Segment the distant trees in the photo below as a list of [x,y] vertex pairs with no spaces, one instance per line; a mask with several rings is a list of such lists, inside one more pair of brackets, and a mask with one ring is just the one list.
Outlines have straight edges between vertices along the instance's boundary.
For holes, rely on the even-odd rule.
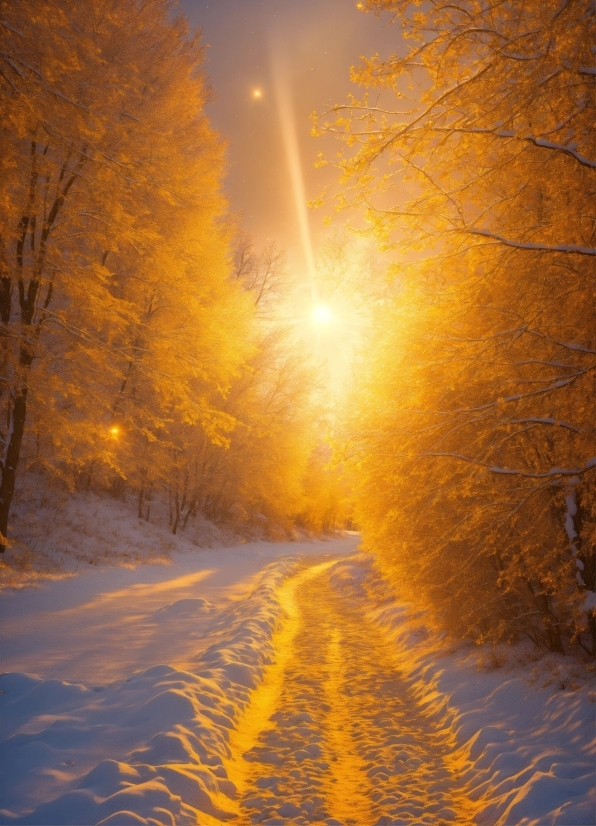
[[292,285],[283,254],[272,241],[258,253],[249,237],[241,235],[237,241],[231,265],[231,278],[251,303],[254,332],[246,359],[220,400],[221,411],[233,424],[224,440],[215,440],[193,426],[187,430],[184,449],[178,451],[175,471],[169,482],[172,505],[171,525],[174,532],[198,511],[215,521],[245,523],[262,530],[265,535],[276,536],[280,531],[291,530],[295,515],[302,510],[305,479],[309,457],[315,443],[317,424],[312,395],[317,383],[316,370],[308,354],[292,336],[292,330],[280,311]]
[[338,205],[363,207],[381,242],[397,250],[395,295],[379,311],[368,370],[355,392],[346,424],[351,461],[360,476],[362,521],[370,546],[396,574],[409,599],[429,609],[439,626],[480,639],[507,639],[522,633],[554,650],[564,650],[570,641],[596,651],[594,611],[596,523],[596,421],[595,412],[596,328],[595,286],[596,222],[594,208],[596,158],[594,54],[595,10],[587,0],[501,4],[439,2],[422,8],[403,0],[368,0],[367,9],[392,12],[407,38],[404,57],[369,60],[353,71],[354,79],[370,88],[369,97],[334,109],[334,117],[318,127],[339,133],[349,147],[340,165],[344,185]]

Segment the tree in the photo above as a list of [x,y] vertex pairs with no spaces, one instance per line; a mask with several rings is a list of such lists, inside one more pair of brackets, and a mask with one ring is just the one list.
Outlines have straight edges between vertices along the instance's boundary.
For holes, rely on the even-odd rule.
[[[343,186],[338,206],[362,206],[382,243],[399,251],[397,294],[384,315],[386,327],[373,344],[375,384],[365,382],[349,426],[355,462],[363,477],[363,520],[374,548],[389,544],[389,560],[410,583],[409,594],[420,604],[433,606],[435,618],[455,633],[496,638],[527,632],[537,642],[562,651],[566,639],[581,641],[588,624],[596,647],[596,629],[589,594],[595,590],[594,391],[596,310],[594,302],[595,221],[586,204],[595,187],[596,139],[591,125],[596,105],[592,56],[595,10],[588,2],[496,4],[438,2],[422,11],[404,0],[369,0],[366,8],[393,13],[411,44],[405,56],[368,60],[352,72],[355,80],[375,90],[376,97],[335,107],[335,120],[321,127],[340,134],[351,148],[340,164]],[[397,96],[400,111],[388,101]]]
[[3,180],[0,226],[0,306],[5,414],[4,457],[0,466],[0,531],[5,537],[22,445],[31,414],[45,445],[46,464],[84,468],[94,461],[123,476],[130,472],[136,443],[153,444],[166,439],[172,420],[191,421],[214,438],[232,425],[216,403],[244,358],[250,309],[240,290],[228,280],[225,204],[220,193],[224,146],[205,118],[206,89],[202,67],[203,54],[197,36],[190,36],[183,18],[173,18],[169,0],[93,0],[89,3],[38,1],[28,4],[5,2],[0,27],[1,51],[0,89],[4,112],[1,135]]
[[240,235],[233,254],[233,277],[251,303],[255,321],[252,351],[221,401],[221,408],[234,424],[222,441],[209,440],[199,428],[188,427],[182,437],[184,446],[177,450],[175,467],[171,481],[171,528],[175,532],[199,512],[218,522],[262,528],[272,538],[281,530],[291,533],[294,517],[303,507],[304,475],[313,445],[316,420],[313,403],[313,391],[317,384],[316,373],[300,341],[296,341],[281,309],[288,296],[292,281],[283,253],[270,241],[258,252],[248,236]]

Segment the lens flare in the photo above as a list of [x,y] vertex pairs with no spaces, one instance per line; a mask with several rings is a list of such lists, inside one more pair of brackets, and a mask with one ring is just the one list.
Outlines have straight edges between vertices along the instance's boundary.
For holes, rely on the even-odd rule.
[[319,304],[313,308],[311,316],[314,323],[318,325],[326,325],[334,320],[334,314],[327,305]]

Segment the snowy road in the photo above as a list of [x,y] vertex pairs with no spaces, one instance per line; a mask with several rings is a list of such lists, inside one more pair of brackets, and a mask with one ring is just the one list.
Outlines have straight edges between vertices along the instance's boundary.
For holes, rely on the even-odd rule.
[[279,596],[289,618],[276,641],[276,664],[256,691],[230,742],[234,757],[228,769],[239,787],[241,822],[267,824],[324,822],[360,826],[390,823],[416,824],[471,823],[472,807],[462,793],[456,773],[449,765],[450,745],[432,723],[422,715],[396,664],[393,650],[349,597],[333,586],[329,574],[331,561],[307,568],[284,585]]
[[359,537],[350,536],[327,542],[250,544],[199,552],[181,543],[169,564],[87,568],[75,576],[1,594],[0,755],[0,824],[35,826],[197,826],[324,823],[328,826],[400,826],[456,824],[492,826],[585,826],[596,824],[594,751],[595,707],[588,683],[574,676],[572,658],[545,658],[535,665],[480,669],[478,650],[464,645],[450,651],[398,602],[366,556],[354,554]]

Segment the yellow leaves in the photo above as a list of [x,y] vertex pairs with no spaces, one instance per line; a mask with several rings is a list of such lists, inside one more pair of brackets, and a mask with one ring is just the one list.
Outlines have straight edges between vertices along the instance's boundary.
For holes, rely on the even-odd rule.
[[[593,355],[572,353],[568,343],[591,340],[595,319],[578,308],[590,306],[591,274],[587,263],[523,248],[523,243],[578,244],[587,182],[585,170],[556,147],[536,146],[536,135],[564,133],[571,118],[575,135],[582,134],[585,157],[596,158],[594,135],[571,90],[577,82],[552,63],[544,42],[557,43],[557,59],[574,66],[590,38],[577,12],[567,10],[564,24],[555,20],[556,3],[525,5],[520,16],[510,20],[508,8],[491,9],[490,27],[499,37],[480,35],[485,7],[471,3],[426,10],[405,21],[415,42],[405,60],[381,63],[374,57],[352,72],[355,80],[377,87],[380,78],[399,89],[400,74],[408,72],[417,99],[410,115],[394,114],[389,100],[374,113],[361,104],[343,114],[342,139],[353,148],[358,128],[373,132],[342,167],[344,189],[337,199],[337,208],[360,207],[380,242],[400,250],[399,281],[395,296],[377,312],[376,328],[353,390],[345,428],[350,471],[359,479],[360,517],[370,545],[388,565],[404,596],[433,614],[436,622],[456,634],[507,639],[524,630],[556,647],[548,628],[550,614],[573,636],[576,620],[565,594],[579,592],[565,536],[558,483],[547,489],[530,474],[583,466],[589,448],[573,427],[593,437],[593,392],[586,379],[594,370]],[[518,616],[538,618],[517,625],[511,618],[511,605]],[[522,50],[516,38],[522,30],[530,32]],[[489,233],[479,240],[468,234],[480,228]],[[514,249],[498,239],[514,239],[523,249]],[[519,474],[496,473],[494,469],[519,468]],[[581,93],[593,97],[593,84]]]
[[310,115],[310,119],[313,125],[312,125],[310,134],[314,137],[318,137],[321,133],[319,127],[319,119],[316,110],[313,110]]
[[326,166],[328,163],[322,152],[319,152],[317,157],[317,161],[315,163],[315,168],[320,168]]
[[[40,262],[28,250],[39,250],[39,234],[53,202],[59,202],[60,214],[50,229],[41,268],[33,369],[28,379],[30,412],[50,459],[74,469],[95,461],[131,480],[144,462],[152,464],[152,478],[165,480],[172,452],[185,429],[195,428],[225,449],[238,420],[225,409],[225,393],[255,350],[251,301],[229,277],[229,228],[222,220],[227,206],[219,188],[224,164],[223,142],[212,130],[203,112],[206,85],[202,73],[202,52],[196,40],[191,42],[181,21],[170,21],[170,5],[159,0],[140,9],[135,0],[122,0],[107,15],[101,2],[55,4],[40,0],[25,10],[18,3],[5,10],[24,37],[0,35],[36,71],[18,78],[19,97],[9,100],[11,129],[3,133],[1,169],[4,174],[0,202],[5,204],[0,232],[8,241],[12,254],[30,187],[32,191],[23,242],[27,252],[21,269],[27,286]],[[32,153],[30,135],[41,136]],[[71,174],[73,184],[60,193]],[[9,357],[19,360],[17,346]],[[8,322],[18,330],[18,318]]]

